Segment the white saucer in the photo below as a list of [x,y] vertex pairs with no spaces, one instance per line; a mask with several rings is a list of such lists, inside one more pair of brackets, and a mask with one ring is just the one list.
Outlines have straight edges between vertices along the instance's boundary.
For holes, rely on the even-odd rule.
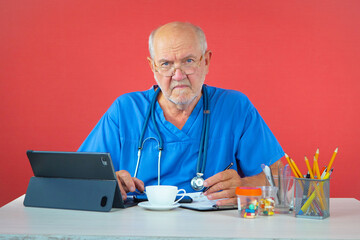
[[137,205],[139,206],[146,209],[151,210],[156,210],[160,211],[171,210],[179,207],[181,205],[178,203],[172,205],[166,206],[160,206],[152,205],[147,201],[143,202],[141,202]]

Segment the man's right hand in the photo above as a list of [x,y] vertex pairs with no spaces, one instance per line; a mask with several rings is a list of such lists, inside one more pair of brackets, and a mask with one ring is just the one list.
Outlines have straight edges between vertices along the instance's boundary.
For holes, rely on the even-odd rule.
[[116,176],[118,181],[121,193],[123,200],[126,200],[128,191],[129,192],[133,192],[137,189],[141,192],[145,191],[144,190],[144,183],[140,180],[134,177],[131,177],[130,173],[124,170],[121,170],[116,172]]

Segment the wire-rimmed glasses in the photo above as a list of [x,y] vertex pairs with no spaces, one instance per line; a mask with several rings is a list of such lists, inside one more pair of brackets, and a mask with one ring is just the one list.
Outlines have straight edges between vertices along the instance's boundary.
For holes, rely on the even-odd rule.
[[152,62],[155,70],[160,74],[166,77],[170,77],[174,75],[176,70],[176,69],[180,69],[184,74],[189,75],[194,74],[197,70],[203,58],[203,54],[198,61],[195,58],[191,57],[184,59],[178,66],[173,62],[167,61],[163,61],[159,63],[159,65],[156,64],[154,60],[151,59]]

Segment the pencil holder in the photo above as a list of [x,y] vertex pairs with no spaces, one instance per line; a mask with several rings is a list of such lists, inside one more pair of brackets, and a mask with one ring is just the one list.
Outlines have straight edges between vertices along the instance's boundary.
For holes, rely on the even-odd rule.
[[330,179],[320,180],[316,179],[302,178],[295,178],[296,183],[295,196],[295,216],[298,217],[308,218],[315,219],[324,219],[330,216],[329,207],[330,185]]

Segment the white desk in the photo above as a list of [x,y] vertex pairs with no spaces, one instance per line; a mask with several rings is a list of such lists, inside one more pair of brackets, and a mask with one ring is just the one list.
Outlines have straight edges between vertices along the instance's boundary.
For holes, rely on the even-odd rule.
[[126,209],[114,209],[110,212],[105,213],[101,212],[79,211],[23,207],[23,201],[23,196],[0,208],[0,239],[78,239],[145,239],[213,239],[240,238],[283,239],[360,239],[360,201],[348,198],[330,200],[330,217],[324,220],[313,220],[301,218],[297,218],[292,215],[277,215],[269,217],[261,216],[255,219],[243,219],[239,217],[237,210],[206,212],[198,212],[180,208],[169,211],[148,211],[137,206]]

